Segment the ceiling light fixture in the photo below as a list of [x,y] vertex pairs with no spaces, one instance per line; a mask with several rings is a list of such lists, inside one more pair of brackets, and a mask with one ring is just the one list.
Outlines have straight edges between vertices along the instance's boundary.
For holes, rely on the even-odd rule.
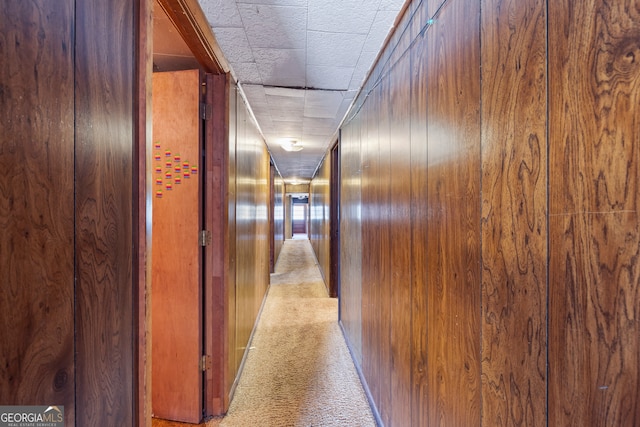
[[280,146],[285,150],[291,152],[299,151],[303,149],[304,148],[303,146],[298,144],[298,141],[293,140],[289,140],[281,143]]

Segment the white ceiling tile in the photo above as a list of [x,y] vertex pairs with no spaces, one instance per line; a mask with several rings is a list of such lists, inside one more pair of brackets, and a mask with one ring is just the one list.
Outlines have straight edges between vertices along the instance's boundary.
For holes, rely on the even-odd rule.
[[223,51],[226,52],[226,57],[231,63],[242,62],[253,62],[254,58],[245,33],[244,28],[228,27],[222,27],[214,30],[215,37]]
[[305,87],[305,76],[304,59],[305,51],[301,49],[254,49],[254,54],[262,80],[263,84],[273,86],[280,86]]
[[346,90],[348,88],[354,69],[353,67],[338,67],[314,65],[307,65],[307,86],[311,88],[322,89]]
[[349,86],[349,89],[355,90],[359,89],[363,82],[369,70],[376,55],[375,53],[367,52],[363,52],[354,71],[352,79]]
[[243,25],[235,0],[198,0],[208,21],[214,28],[229,27],[243,27]]
[[389,10],[396,11],[396,14],[400,11],[406,1],[407,0],[380,0],[379,10]]
[[311,118],[334,118],[343,99],[343,93],[338,91],[326,91],[308,90],[305,95],[304,110],[304,116]]
[[302,89],[283,87],[272,87],[266,86],[264,89],[265,96],[287,97],[296,98],[305,98],[306,89]]
[[[339,123],[343,119],[405,0],[199,0],[235,76],[241,84],[247,100],[259,124],[276,164],[284,177],[310,178],[336,134]],[[306,149],[295,153],[284,152],[277,144],[285,137],[300,140]],[[303,88],[336,89],[340,91],[316,91]]]
[[303,134],[306,136],[322,136],[326,139],[327,134],[331,134],[337,126],[335,116],[331,118],[315,118],[305,117],[303,120]]
[[307,34],[307,64],[312,65],[317,65],[347,67],[354,67],[362,50],[366,36],[361,34],[330,33],[326,32],[309,31]]
[[242,83],[246,82],[247,83],[260,84],[262,81],[261,75],[255,62],[249,63],[233,63],[232,67],[235,73],[237,79]]
[[363,47],[363,51],[372,52],[376,54],[379,52],[387,36],[393,27],[393,23],[397,14],[397,11],[379,11],[377,14]]
[[[309,9],[308,26],[309,30],[350,33],[367,34],[375,16],[377,2],[363,2],[363,0],[346,0],[336,1],[310,0],[308,8]],[[367,3],[371,6],[372,3],[374,7],[366,7]]]
[[307,7],[307,0],[238,0],[237,3],[258,4],[272,5],[285,6],[290,6]]
[[237,4],[246,31],[249,42],[252,48],[259,48],[304,49],[306,44],[306,18],[307,12],[306,8],[300,7],[245,4]]

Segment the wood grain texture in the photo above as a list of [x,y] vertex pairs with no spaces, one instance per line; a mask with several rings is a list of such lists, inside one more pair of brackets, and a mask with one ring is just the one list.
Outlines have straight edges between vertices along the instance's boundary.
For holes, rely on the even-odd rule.
[[236,377],[243,357],[246,353],[253,328],[269,284],[269,228],[268,211],[270,203],[269,172],[270,158],[264,142],[242,98],[238,97],[236,106],[235,161],[235,254],[235,268],[236,275],[235,288],[235,332],[235,360],[237,364],[234,375]]
[[316,175],[309,185],[309,238],[317,260],[320,271],[324,280],[328,294],[332,286],[330,282],[331,278],[330,271],[331,266],[330,249],[330,229],[331,225],[330,208],[331,195],[330,190],[331,161],[330,156],[326,156],[321,164]]
[[488,0],[483,2],[482,39],[482,256],[483,263],[482,282],[482,366],[483,424],[495,426],[535,426],[544,424],[546,419],[547,304],[546,249],[547,242],[546,75],[546,2],[534,0],[522,2]]
[[411,36],[416,37],[415,48],[410,52],[411,68],[410,74],[411,86],[410,121],[411,155],[410,167],[411,175],[411,245],[412,250],[411,267],[411,358],[411,425],[416,426],[427,425],[428,419],[427,407],[424,403],[429,399],[427,376],[428,370],[427,340],[430,332],[427,323],[428,297],[428,272],[427,267],[428,259],[427,244],[428,240],[427,227],[429,207],[426,197],[428,186],[427,100],[429,95],[427,91],[427,66],[428,56],[426,36],[418,36],[422,25],[429,17],[427,4],[423,2],[416,11],[416,18],[412,23]]
[[[200,174],[209,172],[204,165],[200,164],[202,121],[199,114],[200,96],[200,76],[199,69],[175,72],[153,73],[153,126],[154,144],[160,144],[161,149],[156,150],[164,163],[166,158],[165,151],[170,153],[169,162],[174,164],[174,156],[179,155],[181,160],[199,168],[200,172],[188,178],[184,177],[181,184],[173,182],[173,190],[163,189],[163,197],[153,197],[152,298],[152,320],[153,326],[152,343],[152,403],[154,415],[165,419],[194,423],[202,420],[202,372],[198,365],[203,352],[203,299],[202,250],[199,241],[199,233],[203,226],[203,200]],[[164,177],[162,187],[173,181]],[[154,171],[154,179],[159,177]]]
[[379,121],[378,134],[379,142],[379,186],[376,197],[378,204],[378,216],[379,220],[377,226],[380,230],[380,253],[378,270],[380,287],[380,298],[379,319],[377,325],[380,368],[379,373],[379,410],[382,421],[387,425],[391,422],[393,414],[391,380],[391,368],[393,361],[391,351],[391,307],[390,303],[393,290],[391,286],[391,259],[389,251],[393,237],[391,233],[391,226],[393,219],[391,215],[391,167],[392,145],[389,110],[391,87],[389,78],[384,78],[374,92],[374,98],[376,105],[375,111]]
[[151,225],[148,225],[148,217],[147,206],[151,206],[153,194],[153,184],[151,172],[147,165],[151,163],[152,132],[152,105],[151,101],[152,87],[153,49],[153,0],[139,0],[137,4],[137,26],[136,43],[138,47],[136,61],[136,86],[137,98],[134,105],[136,117],[134,121],[135,131],[134,164],[133,179],[135,183],[133,190],[133,233],[134,237],[133,248],[134,254],[133,277],[137,278],[134,287],[134,304],[135,316],[134,333],[137,333],[135,352],[136,361],[135,366],[135,424],[142,427],[151,427],[151,368],[152,364],[150,294],[151,264],[146,262],[151,249]]
[[410,117],[411,100],[410,55],[404,55],[394,66],[394,71],[390,77],[391,96],[390,101],[390,141],[392,149],[391,161],[390,200],[390,233],[391,237],[388,255],[391,261],[390,282],[391,294],[390,303],[390,344],[392,365],[391,376],[391,406],[393,410],[391,421],[392,425],[411,425],[411,339],[412,253],[413,249],[411,230],[411,155]]
[[480,98],[479,18],[479,5],[449,2],[442,10],[436,22],[427,34],[429,57],[427,90],[428,95],[428,151],[427,202],[430,207],[427,226],[429,287],[427,324],[432,332],[427,339],[429,363],[428,381],[429,387],[428,412],[430,425],[480,425],[480,270],[479,222],[480,216],[480,131],[479,102]]
[[581,8],[571,8],[565,3],[549,4],[550,149],[549,156],[550,240],[549,291],[550,295],[549,344],[549,425],[593,426],[636,425],[640,422],[640,358],[638,350],[640,346],[640,294],[638,290],[638,253],[640,249],[638,214],[638,127],[640,123],[640,29],[640,5],[633,1],[590,1],[581,2]]
[[136,22],[133,3],[109,0],[100,2],[78,2],[75,9],[76,23],[75,65],[76,199],[76,314],[76,424],[85,426],[100,425],[131,425],[134,421],[134,404],[133,299],[134,279],[132,269],[133,260],[132,211],[134,131],[134,82],[136,65],[134,47]]
[[377,123],[379,119],[376,109],[378,104],[372,102],[364,104],[361,115],[366,125],[362,127],[360,137],[362,141],[368,141],[362,148],[362,246],[362,304],[363,364],[362,369],[365,377],[372,379],[368,382],[370,391],[374,399],[378,401],[381,390],[379,376],[383,370],[380,361],[380,343],[379,328],[381,303],[380,298],[381,283],[380,268],[381,255],[383,251],[380,242],[379,216],[380,212],[379,191],[381,183],[379,149],[379,135]]
[[0,269],[0,396],[1,405],[41,405],[56,404],[65,406],[65,424],[74,425],[75,402],[74,397],[74,263],[73,193],[74,183],[74,71],[73,67],[74,23],[73,2],[10,1],[0,3],[0,111],[4,112],[0,125]]
[[223,415],[228,409],[228,403],[225,403],[225,380],[227,359],[227,326],[228,306],[226,305],[228,289],[228,234],[227,217],[228,195],[228,182],[229,90],[229,75],[215,75],[207,74],[206,79],[206,104],[211,105],[212,116],[205,121],[205,137],[206,179],[204,185],[205,196],[204,217],[205,229],[210,230],[212,235],[212,244],[204,248],[205,254],[204,278],[205,288],[205,309],[204,313],[205,333],[205,353],[211,357],[211,368],[206,371],[205,396],[205,416]]
[[228,404],[232,393],[240,362],[236,357],[236,315],[237,311],[236,306],[236,222],[236,196],[237,190],[236,169],[237,146],[236,142],[237,128],[237,109],[238,95],[236,85],[230,82],[229,93],[229,106],[228,110],[229,118],[228,155],[228,183],[227,187],[228,195],[227,224],[227,232],[225,238],[227,253],[225,260],[228,265],[227,291],[225,303],[227,310],[226,329],[227,361],[225,383],[225,404]]
[[341,136],[341,180],[340,197],[341,213],[340,220],[341,238],[340,259],[341,271],[340,284],[340,320],[346,332],[354,356],[358,363],[362,364],[362,304],[361,285],[362,258],[360,204],[361,197],[360,190],[360,149],[359,132],[360,124],[357,117],[343,132]]
[[285,239],[284,235],[285,223],[285,210],[284,206],[285,194],[285,184],[283,179],[279,174],[275,176],[274,183],[274,188],[275,192],[274,197],[274,248],[275,252],[274,254],[275,262],[277,262],[280,253]]

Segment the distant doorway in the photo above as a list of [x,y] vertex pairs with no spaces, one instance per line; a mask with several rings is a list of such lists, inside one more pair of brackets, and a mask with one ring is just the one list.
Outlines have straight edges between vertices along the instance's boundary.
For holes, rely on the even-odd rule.
[[296,197],[292,198],[292,239],[308,239],[308,196],[306,197]]

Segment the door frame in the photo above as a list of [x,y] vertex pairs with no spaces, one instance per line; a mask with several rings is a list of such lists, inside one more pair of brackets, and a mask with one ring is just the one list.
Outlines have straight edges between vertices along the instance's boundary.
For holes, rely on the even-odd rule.
[[[133,176],[136,180],[132,189],[134,204],[132,215],[134,256],[132,270],[134,281],[133,293],[135,310],[134,325],[136,340],[133,344],[135,361],[134,372],[134,392],[136,396],[132,404],[137,425],[151,427],[151,336],[152,330],[150,305],[151,301],[151,247],[152,236],[151,223],[151,208],[153,193],[152,170],[150,166],[153,147],[151,98],[153,62],[153,18],[154,0],[137,0],[135,4],[136,12],[136,33],[135,90],[137,97],[133,112],[135,125],[134,166]],[[208,21],[197,0],[156,0],[173,23],[179,34],[191,50],[205,72],[226,78],[228,91],[228,74],[230,69],[216,41]],[[222,414],[228,410],[229,400],[224,391],[228,380],[225,376],[227,336],[223,335],[221,339],[224,356],[217,359],[224,365],[220,375],[214,377],[214,382],[220,381],[221,386],[217,389],[206,380],[205,409],[211,415]],[[216,390],[222,390],[221,403],[210,402]],[[227,281],[223,280],[221,287],[216,289],[217,293],[228,294]],[[227,319],[224,313],[220,328],[226,332]],[[205,265],[209,272],[213,267]]]

